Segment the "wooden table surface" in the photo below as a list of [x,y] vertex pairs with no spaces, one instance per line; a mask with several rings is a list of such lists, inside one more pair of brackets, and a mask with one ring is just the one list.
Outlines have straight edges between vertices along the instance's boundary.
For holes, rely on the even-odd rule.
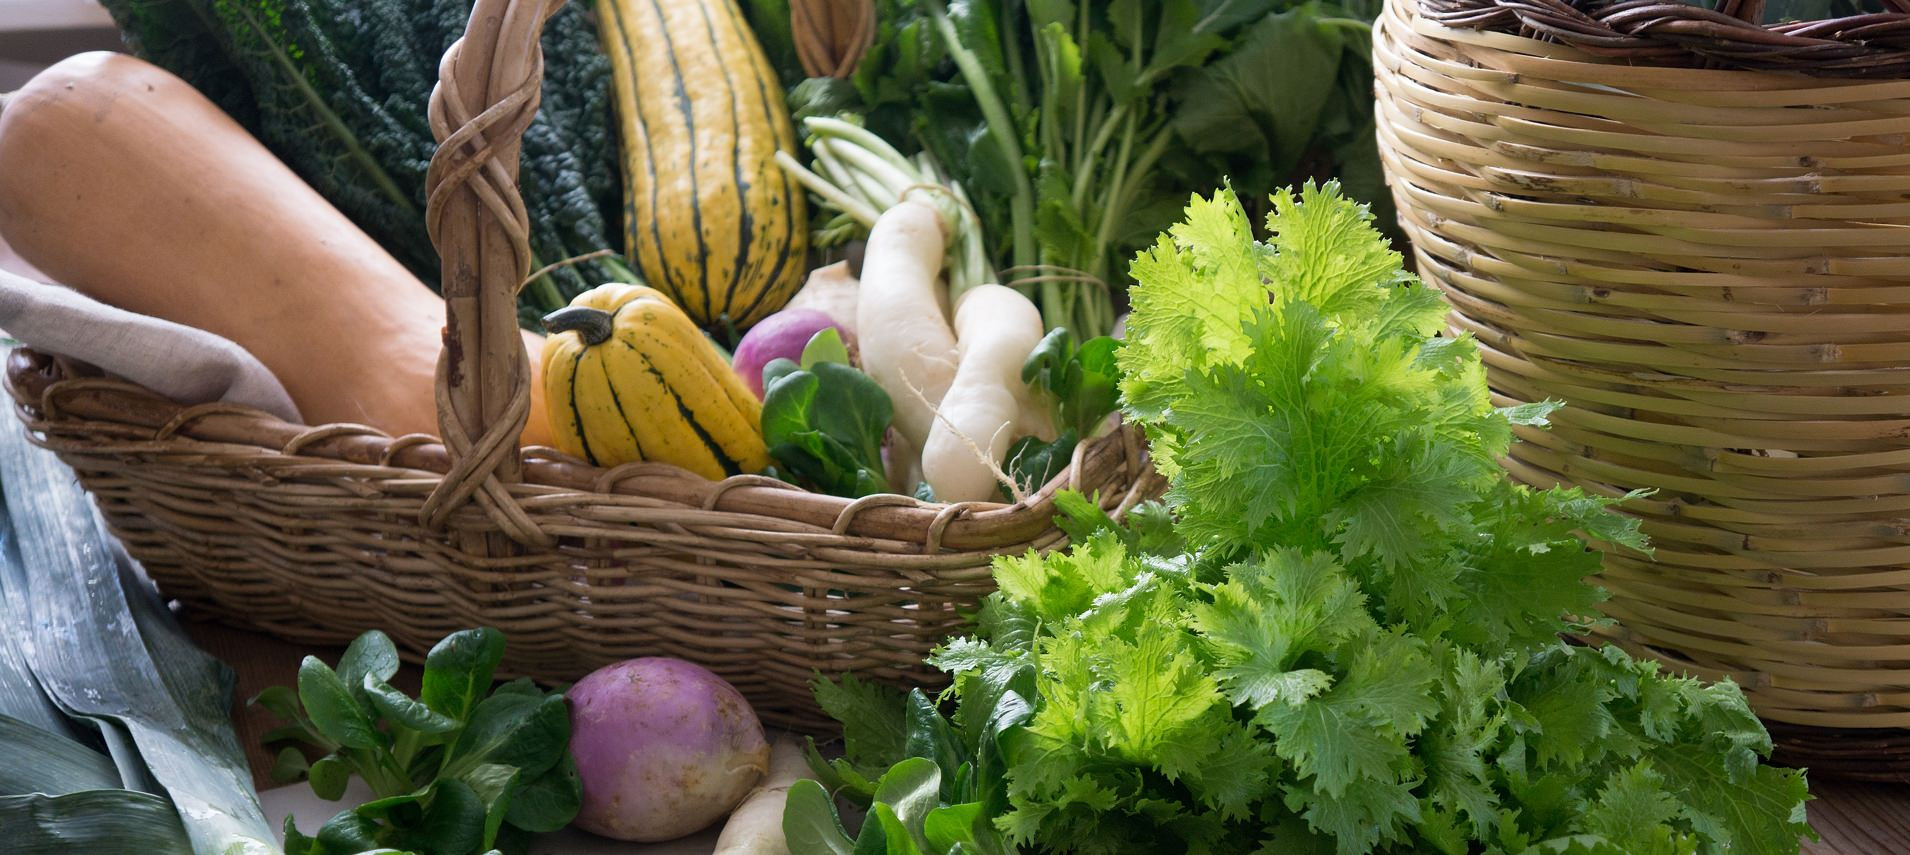
[[[1910,855],[1910,785],[1857,784],[1834,781],[1813,781],[1812,790],[1817,799],[1809,805],[1811,822],[1823,839],[1806,845],[1803,851],[1809,855]],[[264,636],[211,623],[187,622],[188,633],[210,653],[231,664],[237,673],[241,708],[235,712],[235,724],[255,773],[255,783],[262,789],[274,786],[267,776],[272,757],[260,744],[259,737],[277,723],[261,710],[242,708],[244,699],[271,685],[293,685],[299,661],[308,653],[334,663],[341,649],[306,649]],[[418,677],[416,668],[408,665],[393,683],[404,691],[415,691]]]

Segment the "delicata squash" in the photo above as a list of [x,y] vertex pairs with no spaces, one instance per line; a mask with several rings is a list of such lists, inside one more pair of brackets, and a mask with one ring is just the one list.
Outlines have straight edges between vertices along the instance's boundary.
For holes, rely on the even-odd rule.
[[798,183],[773,160],[778,150],[795,153],[795,136],[781,86],[734,0],[597,0],[599,29],[610,63],[624,163],[626,249],[647,283],[672,296],[699,325],[746,327],[781,308],[802,285],[807,272],[806,199]]
[[542,358],[548,415],[560,450],[604,467],[639,461],[667,462],[711,479],[763,470],[770,462],[760,428],[761,404],[687,314],[659,291],[645,286],[611,283],[581,294],[567,307],[544,318],[548,333]]

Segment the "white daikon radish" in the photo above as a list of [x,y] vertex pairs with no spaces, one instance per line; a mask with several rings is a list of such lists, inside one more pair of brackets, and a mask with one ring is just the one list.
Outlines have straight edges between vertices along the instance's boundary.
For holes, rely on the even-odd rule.
[[783,832],[783,816],[789,788],[798,780],[814,778],[805,758],[800,742],[792,735],[784,734],[775,741],[772,748],[768,778],[731,813],[717,841],[713,855],[792,855]]
[[[905,200],[879,215],[867,241],[857,304],[856,330],[860,341],[862,367],[892,398],[895,426],[912,448],[924,448],[935,419],[935,412],[956,373],[956,339],[938,305],[939,281],[947,244],[942,215],[924,202]],[[890,461],[892,467],[908,461]]]
[[793,309],[811,309],[820,311],[832,318],[840,328],[853,335],[855,331],[860,287],[857,279],[851,274],[848,262],[844,261],[817,268],[811,271],[804,286],[784,307],[785,311]]
[[991,284],[978,286],[961,297],[955,312],[959,357],[957,373],[939,407],[939,414],[921,454],[923,474],[938,500],[945,502],[985,501],[996,496],[1001,462],[1013,440],[1030,434],[1053,439],[1045,407],[1037,406],[1020,374],[1023,363],[1045,334],[1039,310],[1028,298],[1007,287]]

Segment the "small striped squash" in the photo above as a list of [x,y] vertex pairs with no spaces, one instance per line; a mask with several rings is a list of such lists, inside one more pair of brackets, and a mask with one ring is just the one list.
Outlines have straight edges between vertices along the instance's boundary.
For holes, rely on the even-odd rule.
[[542,358],[548,416],[560,450],[604,467],[639,461],[668,462],[711,479],[761,471],[770,463],[760,428],[762,406],[720,352],[683,311],[662,294],[647,286],[613,283],[594,288],[544,319],[548,332]]
[[777,150],[794,152],[796,140],[781,86],[734,0],[597,0],[599,27],[612,67],[624,166],[626,249],[649,285],[672,296],[694,320],[708,329],[726,322],[742,329],[780,308],[800,287],[806,273],[807,230],[806,201],[799,184],[773,161]]

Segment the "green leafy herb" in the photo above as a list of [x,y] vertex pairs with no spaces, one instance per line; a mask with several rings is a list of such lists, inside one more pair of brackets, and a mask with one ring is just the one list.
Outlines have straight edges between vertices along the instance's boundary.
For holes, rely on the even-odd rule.
[[[1185,219],[1137,260],[1129,342],[1118,351],[1127,416],[1145,426],[1170,488],[1171,532],[1155,510],[1120,528],[1086,497],[1064,496],[1062,525],[1076,542],[1068,552],[997,559],[995,594],[978,613],[976,637],[952,640],[929,660],[954,677],[950,751],[921,703],[907,705],[910,756],[929,757],[974,790],[942,795],[948,806],[976,802],[984,827],[1040,852],[1553,853],[1656,855],[1795,853],[1808,830],[1804,774],[1761,765],[1772,744],[1736,687],[1671,676],[1614,648],[1575,647],[1559,640],[1600,597],[1586,580],[1601,564],[1580,533],[1619,549],[1645,547],[1635,521],[1608,511],[1613,499],[1512,485],[1494,463],[1512,442],[1511,425],[1541,423],[1550,405],[1495,409],[1472,340],[1442,336],[1438,296],[1403,273],[1364,210],[1331,185],[1273,197],[1266,243],[1255,242],[1246,212],[1229,191],[1191,202]],[[971,735],[1007,719],[990,743]]]
[[882,442],[893,416],[892,401],[876,382],[849,364],[847,351],[834,327],[819,331],[804,348],[801,364],[785,359],[772,360],[764,369],[765,391],[762,421],[764,437],[776,466],[772,474],[812,490],[840,496],[857,497],[890,490],[882,457]]
[[[407,850],[425,855],[466,855],[500,849],[511,836],[560,830],[574,818],[581,804],[581,784],[568,750],[569,720],[565,699],[522,680],[492,689],[492,677],[505,649],[502,633],[485,628],[457,632],[444,639],[427,655],[420,698],[413,699],[387,683],[398,670],[398,657],[390,639],[375,630],[357,638],[334,668],[311,656],[302,663],[296,695],[282,687],[268,689],[252,700],[288,722],[281,735],[326,753],[307,767],[308,782],[320,797],[336,801],[353,774],[369,784],[375,799],[337,814],[309,838],[286,821],[287,852],[291,855],[347,855],[381,849]],[[279,765],[293,772],[303,765],[303,754],[288,746]]]

